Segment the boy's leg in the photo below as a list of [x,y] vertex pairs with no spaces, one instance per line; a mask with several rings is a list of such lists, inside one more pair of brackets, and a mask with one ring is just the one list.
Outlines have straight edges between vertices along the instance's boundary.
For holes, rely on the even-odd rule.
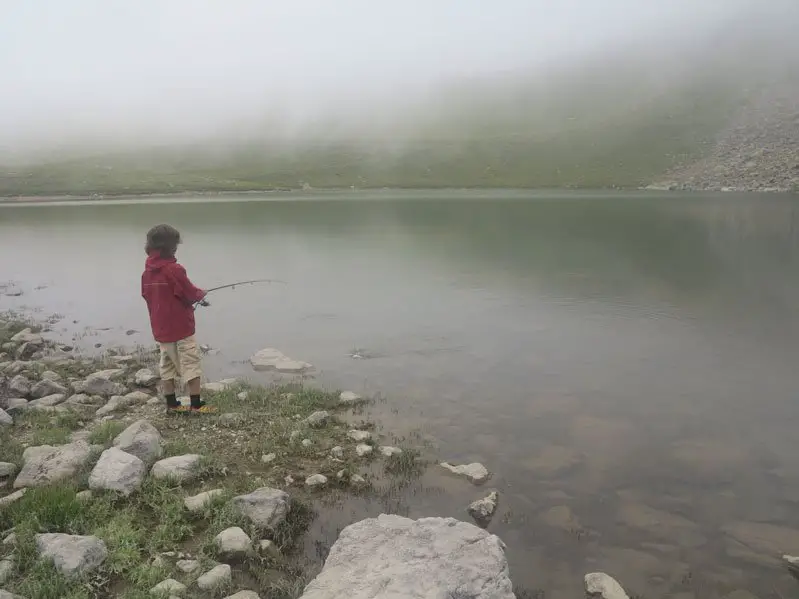
[[193,336],[182,340],[177,343],[180,368],[183,379],[187,381],[191,402],[191,409],[196,410],[202,410],[207,408],[201,397],[201,378],[202,374],[201,365],[201,355],[197,342]]
[[175,343],[162,343],[160,346],[160,361],[159,368],[162,381],[162,388],[168,409],[173,410],[181,407],[176,398],[175,387],[175,381],[179,376],[179,372],[177,366],[177,348]]

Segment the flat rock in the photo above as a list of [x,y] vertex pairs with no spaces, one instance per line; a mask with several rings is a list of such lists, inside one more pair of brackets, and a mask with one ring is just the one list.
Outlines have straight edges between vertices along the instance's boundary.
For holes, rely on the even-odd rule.
[[401,455],[403,453],[402,449],[397,447],[387,446],[381,446],[379,449],[380,453],[385,457],[389,457],[397,455]]
[[139,420],[130,425],[115,438],[113,442],[113,446],[119,449],[137,457],[145,463],[150,464],[156,461],[163,454],[162,443],[162,438],[159,432],[152,424],[145,420]]
[[191,573],[195,572],[200,569],[201,565],[198,560],[178,560],[176,563],[176,567],[182,572],[187,573]]
[[278,350],[273,348],[265,348],[255,353],[250,359],[251,364],[254,370],[259,371],[268,371],[272,370],[284,373],[301,373],[309,370],[313,368],[312,364],[305,362],[291,359]]
[[7,592],[9,591],[4,591],[3,589],[0,589],[0,599],[24,599],[26,598],[19,595],[15,595],[12,593]]
[[[247,590],[243,590],[238,592],[233,595],[229,595],[223,599],[261,599],[257,592]],[[1,596],[0,599],[4,599]]]
[[268,453],[270,454],[265,454],[261,456],[261,462],[266,464],[269,463],[273,462],[277,457],[278,456],[274,453]]
[[105,543],[100,539],[94,536],[82,536],[54,533],[35,535],[35,541],[40,557],[53,560],[54,566],[66,576],[78,576],[98,568],[105,560],[108,554]]
[[227,378],[216,382],[206,383],[202,385],[202,389],[209,392],[222,392],[231,388],[239,383],[238,379],[234,378]]
[[155,585],[150,591],[151,594],[157,597],[166,597],[170,595],[182,596],[186,592],[187,587],[178,581],[170,578]]
[[305,483],[307,487],[314,488],[326,485],[328,481],[327,477],[321,474],[314,474],[306,478]]
[[452,465],[446,462],[442,462],[440,465],[447,470],[457,475],[466,477],[471,482],[478,485],[487,481],[490,476],[489,472],[481,463],[472,463],[465,465]]
[[579,530],[581,526],[580,522],[567,505],[558,505],[550,508],[541,515],[543,521],[548,525],[554,528],[558,528],[567,531]]
[[232,581],[232,574],[231,567],[226,564],[222,564],[216,566],[201,576],[197,580],[197,586],[202,590],[214,590],[227,585]]
[[475,501],[468,506],[467,511],[478,523],[487,524],[493,516],[497,508],[499,495],[496,491],[492,491],[489,495],[484,498]]
[[16,534],[12,532],[12,533],[8,534],[2,541],[2,544],[9,547],[12,547],[16,545],[17,539]]
[[32,409],[36,409],[46,407],[53,407],[63,403],[66,399],[66,395],[62,393],[58,393],[54,394],[51,394],[29,402],[28,407]]
[[[25,410],[28,406],[28,400],[21,398],[8,398],[6,401],[6,412],[9,414],[13,414],[19,411]],[[2,423],[2,416],[0,416],[0,423]],[[11,424],[6,421],[5,424]]]
[[11,337],[10,341],[17,344],[26,343],[43,344],[43,336],[37,333],[33,333],[31,328],[25,328],[17,333]]
[[12,426],[14,422],[13,417],[4,410],[5,409],[0,408],[0,426]]
[[14,475],[16,471],[16,466],[14,463],[6,462],[0,462],[0,478],[6,478]]
[[157,462],[153,465],[151,472],[151,476],[158,480],[171,479],[181,483],[189,481],[193,479],[197,476],[202,456],[195,454],[186,454],[188,455],[177,456],[164,459]]
[[140,458],[115,447],[111,447],[102,453],[89,478],[89,486],[91,490],[112,490],[127,496],[140,488],[146,475],[146,465]]
[[22,397],[27,397],[30,393],[31,385],[29,380],[24,375],[17,375],[10,380],[7,386],[8,391],[10,395]]
[[356,403],[362,401],[362,397],[358,394],[351,391],[345,391],[340,394],[339,399],[339,403],[344,405],[348,405]]
[[586,574],[584,579],[586,592],[587,596],[592,599],[629,599],[627,594],[619,583],[613,577],[601,572]]
[[15,569],[14,563],[11,559],[8,558],[0,560],[0,585],[5,584],[6,581],[9,580]]
[[351,439],[357,442],[361,442],[373,439],[372,438],[372,433],[368,431],[365,431],[353,429],[348,431],[347,436]]
[[80,390],[76,389],[76,392],[83,392],[92,395],[100,395],[108,397],[117,395],[124,395],[126,391],[123,385],[116,381],[124,376],[125,369],[109,369],[96,372],[88,376],[80,387]]
[[224,557],[230,559],[236,559],[244,557],[252,551],[252,542],[249,536],[239,527],[231,527],[219,533],[214,540],[215,545],[219,553]]
[[23,466],[14,483],[14,488],[33,487],[42,486],[72,478],[91,456],[92,450],[88,443],[84,441],[78,441],[70,444],[59,446],[39,446],[26,449],[23,455]]
[[67,388],[56,381],[45,378],[31,386],[30,395],[35,398],[42,398],[49,395],[60,394],[65,396],[68,392]]
[[209,505],[213,503],[219,498],[225,495],[224,489],[214,489],[192,496],[184,498],[184,505],[187,510],[192,513],[197,513],[201,512]]
[[77,493],[75,497],[78,502],[84,503],[88,502],[93,498],[93,494],[91,490],[84,490]]
[[[56,372],[49,370],[45,370],[41,375],[41,380],[48,380],[58,382],[62,379],[61,375]],[[60,392],[66,392],[66,390]]]
[[311,427],[323,427],[327,423],[330,418],[329,412],[325,411],[317,411],[309,415],[305,420],[306,424]]
[[364,457],[371,454],[373,451],[373,446],[366,444],[358,444],[355,448],[356,454],[360,457]]
[[331,549],[321,573],[306,588],[301,599],[337,599],[341,597],[398,597],[418,599],[437,599],[441,597],[456,597],[460,599],[514,599],[504,545],[500,539],[475,526],[449,518],[425,518],[416,521],[394,515],[381,515],[377,518],[360,521],[345,528]]
[[132,404],[144,404],[151,399],[151,395],[147,393],[142,391],[137,390],[125,394],[124,397]]
[[131,400],[123,396],[115,395],[109,399],[107,403],[98,409],[95,414],[98,418],[104,416],[127,407],[133,403]]
[[282,490],[266,487],[262,487],[251,493],[232,498],[232,504],[235,509],[258,527],[272,529],[284,521],[290,510],[289,495]]
[[6,507],[14,503],[22,498],[27,490],[24,488],[20,490],[10,494],[4,497],[0,497],[0,508]]
[[134,382],[137,386],[148,387],[154,385],[158,382],[159,378],[153,371],[148,368],[143,368],[134,373]]
[[105,402],[104,398],[97,396],[92,396],[82,393],[78,393],[72,395],[66,399],[64,403],[67,404],[79,406],[99,406]]

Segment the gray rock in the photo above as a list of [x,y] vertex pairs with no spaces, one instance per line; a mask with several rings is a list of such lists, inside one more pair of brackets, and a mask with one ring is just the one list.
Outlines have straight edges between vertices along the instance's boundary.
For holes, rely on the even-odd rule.
[[0,478],[6,478],[14,475],[16,471],[16,465],[12,463],[8,462],[0,462]]
[[30,382],[24,375],[17,375],[11,379],[7,386],[9,394],[21,397],[27,397],[30,393],[31,387]]
[[192,496],[184,498],[184,505],[187,510],[192,513],[198,513],[203,511],[207,506],[212,504],[219,498],[225,495],[224,489],[216,489],[208,491]]
[[18,595],[13,594],[7,591],[0,589],[0,599],[26,599]]
[[107,415],[131,405],[132,402],[124,396],[114,395],[109,399],[107,403],[98,409],[95,414],[98,418]]
[[195,454],[187,454],[187,455],[171,457],[159,461],[154,464],[151,471],[151,476],[157,480],[170,479],[180,483],[186,482],[195,478],[199,473],[199,469],[202,456]]
[[498,494],[496,491],[492,491],[487,497],[475,501],[468,506],[467,511],[478,523],[487,524],[493,516],[497,508],[498,502]]
[[68,392],[67,388],[55,381],[45,378],[33,385],[30,390],[31,396],[38,399],[47,396],[58,394],[66,396]]
[[1,408],[0,409],[0,427],[5,426],[13,426],[14,421],[11,415]]
[[356,393],[349,391],[345,391],[340,394],[339,399],[339,403],[343,405],[350,405],[362,401],[362,397]]
[[342,447],[338,446],[334,446],[336,447],[331,448],[330,452],[332,457],[336,459],[343,459],[344,455],[344,451]]
[[279,559],[282,557],[279,549],[275,543],[271,540],[261,540],[258,544],[258,548],[261,555],[268,557],[272,559]]
[[162,438],[158,430],[146,420],[139,420],[128,427],[117,436],[113,442],[113,446],[121,450],[137,457],[145,463],[150,464],[154,462],[163,455],[162,442]]
[[234,412],[226,413],[220,415],[218,420],[220,425],[228,428],[232,428],[240,425],[245,422],[246,418],[242,413]]
[[277,457],[275,453],[271,453],[267,454],[261,456],[261,462],[267,464],[273,462]]
[[78,406],[98,406],[106,401],[100,396],[92,396],[82,393],[74,394],[66,399],[64,403],[66,404]]
[[0,508],[6,507],[14,503],[19,500],[23,497],[27,490],[24,488],[20,490],[10,494],[4,497],[0,497]]
[[89,502],[93,498],[93,494],[91,490],[84,490],[76,493],[76,499],[78,502],[85,503]]
[[400,448],[391,446],[381,446],[379,449],[380,453],[385,457],[390,457],[396,455],[400,455],[404,452]]
[[347,436],[351,439],[357,442],[361,442],[373,439],[372,438],[372,433],[368,431],[363,431],[354,429],[347,432]]
[[176,563],[176,567],[181,571],[189,574],[195,572],[200,569],[201,565],[199,561],[195,560],[178,560]]
[[235,379],[225,379],[217,382],[213,382],[202,384],[202,390],[207,392],[214,393],[220,393],[237,384],[239,382]]
[[28,400],[21,398],[9,398],[6,402],[7,406],[6,411],[12,414],[25,409],[28,407]]
[[481,484],[488,480],[490,474],[486,468],[480,463],[473,463],[465,465],[454,466],[444,461],[441,466],[454,474],[466,477],[471,482],[477,485]]
[[284,521],[290,510],[289,495],[282,490],[266,487],[262,487],[251,493],[232,498],[232,506],[257,527],[272,529]]
[[119,492],[126,497],[141,487],[146,473],[146,465],[141,459],[118,448],[113,447],[104,451],[91,473],[89,479],[89,486],[91,490],[110,490]]
[[[41,380],[48,380],[58,382],[62,379],[61,375],[55,372],[50,370],[45,370],[41,375]],[[66,390],[58,392],[66,393]]]
[[251,552],[252,546],[252,542],[249,536],[239,527],[232,527],[223,531],[216,536],[214,540],[215,545],[220,555],[229,559],[236,559],[243,558]]
[[35,345],[41,345],[43,342],[43,336],[35,332],[34,334],[30,328],[26,328],[11,337],[10,341],[15,344],[32,343]]
[[110,369],[96,372],[88,376],[84,382],[80,390],[75,389],[76,392],[83,392],[92,395],[100,395],[108,397],[116,395],[124,395],[126,391],[124,386],[114,381],[124,377],[125,369]]
[[[229,595],[223,599],[260,599],[260,596],[256,592],[247,590],[243,590],[236,593],[233,595]],[[0,599],[4,599],[1,596]]]
[[151,395],[142,391],[134,391],[124,395],[125,399],[129,401],[132,404],[143,404],[151,399]]
[[155,385],[158,382],[159,378],[153,371],[148,368],[142,368],[135,373],[134,377],[134,381],[137,386],[148,387]]
[[57,393],[42,397],[39,399],[33,400],[28,403],[28,407],[32,409],[37,409],[43,407],[54,407],[64,402],[66,398],[66,395],[62,393]]
[[328,481],[327,477],[321,474],[314,474],[306,478],[305,483],[307,487],[314,488],[326,485]]
[[7,558],[0,560],[0,585],[5,584],[6,581],[9,580],[15,569],[13,560]]
[[255,353],[250,359],[251,364],[254,370],[259,371],[266,371],[273,370],[285,373],[301,373],[309,370],[314,367],[309,363],[289,358],[277,349],[271,348],[265,348]]
[[23,454],[23,466],[14,483],[14,488],[33,487],[43,486],[67,479],[72,478],[77,472],[90,458],[92,451],[91,447],[83,440],[60,446],[42,446],[27,448]]
[[15,546],[17,541],[17,537],[15,533],[11,532],[13,533],[8,534],[2,541],[3,546],[11,547]]
[[382,515],[377,518],[363,520],[345,528],[331,549],[321,573],[306,588],[301,599],[337,599],[341,597],[404,597],[424,599],[435,599],[441,597],[457,597],[461,599],[514,599],[507,560],[504,554],[504,545],[500,539],[473,525],[452,519],[432,518],[413,520],[393,515]]
[[222,564],[215,567],[201,576],[197,580],[197,586],[202,590],[215,590],[230,584],[232,580],[232,574],[231,567],[226,564]]
[[301,445],[304,447],[309,447],[313,445],[313,441],[310,439],[307,438],[302,440]]
[[617,581],[607,574],[600,572],[590,573],[585,575],[585,585],[586,593],[589,598],[614,599],[629,599],[628,595]]
[[249,396],[249,392],[247,391],[242,391],[237,394],[237,398],[241,401],[243,401],[247,400]]
[[76,576],[84,574],[98,568],[105,560],[108,553],[105,543],[100,539],[94,536],[82,536],[54,533],[36,535],[35,540],[41,558],[52,559],[56,568],[67,576]]
[[170,578],[155,585],[150,591],[151,594],[157,597],[166,597],[169,595],[181,596],[186,592],[187,587],[178,581]]
[[309,415],[305,420],[306,424],[311,427],[323,427],[327,423],[330,418],[330,414],[326,411],[317,411]]
[[358,444],[355,448],[356,454],[360,457],[364,457],[371,454],[373,451],[373,446],[366,444]]

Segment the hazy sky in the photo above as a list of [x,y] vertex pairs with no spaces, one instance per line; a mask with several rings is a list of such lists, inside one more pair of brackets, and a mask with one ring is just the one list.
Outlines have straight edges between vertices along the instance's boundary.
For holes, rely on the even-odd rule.
[[100,140],[132,137],[178,139],[215,132],[279,109],[300,120],[328,111],[356,114],[388,101],[424,93],[442,80],[585,56],[629,40],[655,38],[657,33],[673,32],[676,41],[713,26],[753,5],[753,0],[531,0],[323,0],[0,0],[0,147],[46,147],[80,138]]

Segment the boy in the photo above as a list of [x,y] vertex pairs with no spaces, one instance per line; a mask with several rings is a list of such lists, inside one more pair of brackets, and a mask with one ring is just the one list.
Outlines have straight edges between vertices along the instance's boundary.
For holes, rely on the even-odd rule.
[[162,224],[154,227],[147,233],[145,249],[147,257],[141,281],[142,295],[147,304],[153,334],[160,347],[160,374],[168,412],[178,412],[187,410],[176,400],[176,382],[182,378],[189,388],[191,404],[189,410],[195,412],[207,412],[212,410],[200,398],[201,366],[200,352],[194,336],[195,332],[194,303],[209,306],[205,300],[206,292],[194,286],[188,278],[185,269],[176,261],[175,254],[181,241],[179,232],[173,226]]

